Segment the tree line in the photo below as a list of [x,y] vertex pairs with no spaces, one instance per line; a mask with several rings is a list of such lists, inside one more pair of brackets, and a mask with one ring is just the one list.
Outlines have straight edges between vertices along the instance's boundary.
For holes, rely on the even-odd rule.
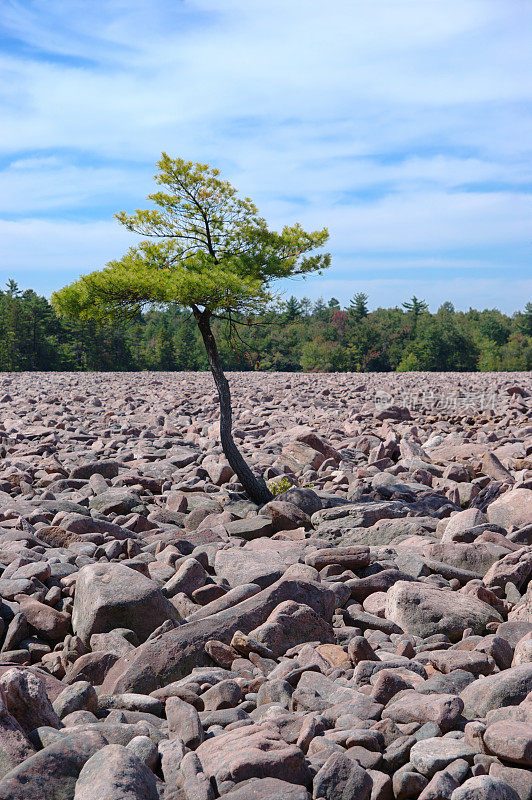
[[[495,309],[456,311],[451,302],[444,302],[436,313],[430,313],[425,303],[415,297],[397,307],[368,310],[368,296],[358,292],[344,309],[337,299],[311,301],[292,297],[268,313],[233,317],[232,321],[215,321],[214,326],[224,367],[229,370],[300,371],[519,371],[532,369],[532,302],[527,303],[524,310],[509,316]],[[163,311],[152,309],[121,322],[110,324],[59,318],[46,298],[31,290],[22,291],[12,279],[0,293],[0,371],[66,371],[207,370],[209,366],[199,331],[189,311],[175,304]]]

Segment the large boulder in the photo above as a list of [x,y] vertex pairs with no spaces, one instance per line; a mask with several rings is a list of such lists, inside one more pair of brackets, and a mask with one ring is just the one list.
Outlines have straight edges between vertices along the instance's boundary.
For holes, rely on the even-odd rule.
[[223,791],[224,785],[235,783],[251,778],[278,778],[290,783],[305,785],[310,782],[310,774],[303,751],[294,744],[287,744],[278,732],[265,725],[249,725],[219,735],[205,741],[197,748],[196,753],[201,762],[205,774],[214,781],[219,792]]
[[419,582],[398,581],[387,591],[385,617],[397,624],[405,632],[424,637],[436,634],[445,634],[453,641],[458,641],[466,628],[471,628],[474,633],[482,635],[490,622],[502,622],[502,618],[492,607],[473,597],[438,588],[434,588]]
[[106,676],[102,689],[106,693],[135,691],[148,693],[175,680],[185,677],[193,667],[211,665],[212,661],[205,649],[205,644],[210,640],[217,640],[229,645],[234,633],[239,630],[247,634],[263,623],[277,606],[287,599],[310,606],[325,620],[330,622],[336,603],[336,596],[331,590],[316,582],[292,579],[287,576],[262,591],[232,607],[205,618],[185,624],[144,644],[118,661]]
[[120,744],[111,744],[97,751],[86,763],[80,773],[75,788],[74,800],[158,800],[159,796],[154,774],[136,755]]
[[95,730],[74,733],[60,738],[28,758],[6,774],[0,782],[0,800],[64,800],[74,797],[75,786],[78,776],[84,765],[92,755],[107,744],[106,738],[99,732]]
[[516,488],[506,492],[489,505],[487,509],[488,520],[501,526],[508,529],[512,526],[520,527],[529,523],[532,518],[532,490],[524,488]]
[[483,718],[491,710],[505,706],[511,706],[520,704],[532,690],[532,664],[525,664],[508,669],[496,674],[476,680],[464,689],[460,696],[464,703],[464,716],[468,719]]
[[33,754],[36,751],[18,722],[9,712],[6,706],[2,692],[0,692],[0,779],[15,767]]
[[263,624],[251,632],[251,636],[268,647],[276,658],[284,654],[288,649],[304,642],[317,641],[324,643],[334,643],[334,637],[332,625],[315,612],[311,607],[288,600],[280,604],[274,610]]
[[72,620],[73,631],[87,644],[93,634],[110,632],[116,628],[125,628],[135,631],[140,641],[146,640],[151,633],[165,621],[177,617],[178,613],[161,591],[157,584],[137,571],[117,563],[102,564],[98,563],[82,567],[77,578]]

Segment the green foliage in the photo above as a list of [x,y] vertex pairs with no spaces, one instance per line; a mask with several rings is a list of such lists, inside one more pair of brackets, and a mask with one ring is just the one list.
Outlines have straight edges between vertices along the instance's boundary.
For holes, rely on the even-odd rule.
[[354,295],[349,304],[349,312],[353,319],[357,322],[368,316],[369,312],[367,304],[368,299],[368,295],[362,292],[359,292]]
[[[410,314],[401,308],[377,309],[358,321],[353,318],[349,310],[330,309],[324,301],[292,320],[286,320],[286,306],[271,312],[237,318],[254,323],[242,332],[241,339],[230,338],[228,322],[216,319],[213,326],[224,367],[234,370],[290,371],[391,371],[446,370],[519,371],[532,369],[532,336],[525,333],[526,311],[509,316],[493,310],[457,312],[445,302],[434,315],[426,312],[420,315],[416,336],[412,340]],[[0,371],[38,370],[207,370],[208,362],[200,335],[191,312],[176,304],[170,304],[166,310],[151,309],[114,324],[58,317],[47,300],[30,290],[21,291],[14,283],[0,293]],[[505,339],[499,331],[509,331]]]
[[304,275],[326,268],[331,263],[329,254],[310,254],[324,245],[328,238],[327,229],[307,233],[299,224],[286,226],[279,232],[271,231],[251,200],[239,197],[235,188],[219,177],[219,171],[207,165],[171,158],[163,152],[155,180],[162,189],[148,196],[156,207],[129,215],[123,211],[115,216],[131,232],[147,238],[129,250],[121,259],[112,261],[102,270],[90,273],[53,295],[52,302],[59,313],[81,319],[113,320],[120,314],[136,314],[144,306],[164,307],[174,303],[218,315],[251,314],[267,306],[273,301],[272,284],[277,279]]
[[277,480],[273,481],[269,483],[269,487],[271,494],[275,497],[283,493],[288,490],[292,487],[292,483],[286,476]]

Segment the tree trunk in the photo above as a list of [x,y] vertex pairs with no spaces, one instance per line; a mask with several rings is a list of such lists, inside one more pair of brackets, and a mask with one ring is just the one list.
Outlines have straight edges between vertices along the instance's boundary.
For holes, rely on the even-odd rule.
[[215,339],[210,326],[211,313],[206,311],[202,312],[194,308],[194,314],[207,352],[209,363],[218,393],[220,404],[220,437],[223,451],[230,465],[236,474],[246,493],[251,500],[257,504],[261,505],[271,500],[272,496],[263,478],[255,476],[238,449],[232,437],[232,417],[231,398],[229,384],[223,372]]

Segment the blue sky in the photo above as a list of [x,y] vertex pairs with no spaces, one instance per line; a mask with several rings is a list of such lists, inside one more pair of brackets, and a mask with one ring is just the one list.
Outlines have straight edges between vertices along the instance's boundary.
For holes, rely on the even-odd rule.
[[329,226],[333,267],[322,276],[282,286],[285,294],[336,297],[345,304],[355,291],[366,291],[372,307],[398,304],[413,294],[425,298],[433,309],[450,299],[458,309],[496,307],[511,313],[532,299],[532,45],[532,2],[526,0],[276,0],[21,0],[1,0],[0,15],[0,282],[12,278],[45,294],[120,255],[134,240],[113,218],[113,212],[144,207],[160,152],[215,164],[244,193],[252,197],[273,227],[298,220],[310,228]]

